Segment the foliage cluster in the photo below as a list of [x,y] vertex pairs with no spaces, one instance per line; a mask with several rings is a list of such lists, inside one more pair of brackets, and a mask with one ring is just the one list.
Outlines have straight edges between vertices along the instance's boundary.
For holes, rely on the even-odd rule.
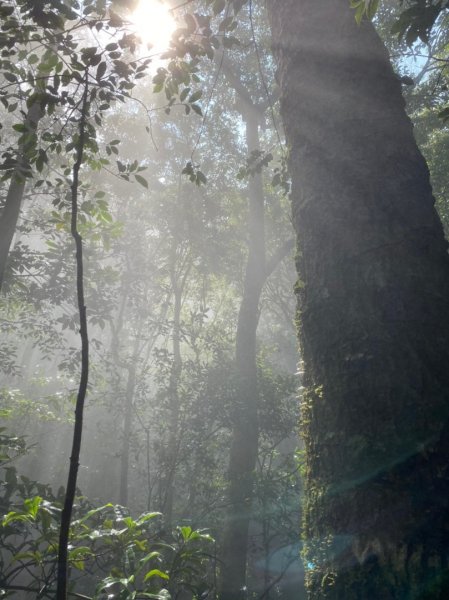
[[[100,599],[105,597],[123,600],[136,600],[140,598],[163,600],[176,597],[186,590],[196,598],[207,588],[214,566],[214,550],[212,537],[203,531],[194,530],[189,526],[176,527],[171,537],[158,523],[161,513],[144,513],[133,519],[126,507],[110,504],[94,508],[85,497],[78,495],[70,531],[69,557],[70,579],[69,597]],[[0,591],[3,597],[13,597],[19,590],[38,598],[54,598],[55,586],[60,516],[64,495],[63,487],[55,495],[49,486],[31,480],[23,474],[19,476],[15,467],[2,460],[3,481],[0,498],[1,523],[0,528]],[[2,435],[2,455],[10,459],[12,453],[23,450],[24,440]]]

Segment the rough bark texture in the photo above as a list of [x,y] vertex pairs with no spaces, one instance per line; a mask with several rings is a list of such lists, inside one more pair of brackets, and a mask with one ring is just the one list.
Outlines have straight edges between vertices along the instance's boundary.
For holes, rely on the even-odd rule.
[[310,598],[339,600],[448,599],[449,501],[449,261],[442,228],[435,211],[427,167],[414,141],[411,123],[406,116],[399,81],[392,71],[386,51],[369,22],[357,27],[347,0],[268,0],[281,96],[281,110],[289,148],[294,223],[298,237],[298,320],[301,349],[305,366],[302,420],[306,447],[305,554]]

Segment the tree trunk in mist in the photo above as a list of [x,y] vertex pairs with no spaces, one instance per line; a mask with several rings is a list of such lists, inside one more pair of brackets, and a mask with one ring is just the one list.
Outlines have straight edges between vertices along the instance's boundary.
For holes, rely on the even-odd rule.
[[281,111],[290,152],[293,216],[298,238],[298,332],[305,366],[302,423],[306,449],[305,553],[310,599],[342,600],[442,600],[449,597],[447,570],[449,543],[449,262],[442,228],[435,211],[427,167],[414,141],[411,124],[405,113],[400,84],[389,63],[387,53],[370,23],[357,26],[347,0],[268,0],[281,97]]
[[132,433],[132,429],[134,402],[134,395],[136,383],[136,368],[139,352],[139,340],[136,334],[131,362],[126,368],[128,372],[127,382],[124,401],[124,418],[123,431],[122,450],[120,462],[120,479],[119,502],[122,506],[128,506],[129,469],[130,455],[130,442]]
[[[18,159],[19,163],[11,178],[4,206],[1,212],[0,223],[0,292],[2,287],[4,279],[7,261],[13,239],[17,226],[26,183],[26,179],[22,172],[26,169],[27,161],[25,155],[25,149],[20,146]],[[30,108],[24,122],[25,127],[30,133],[34,133],[44,113],[39,102],[35,102]]]
[[178,460],[180,440],[179,424],[180,410],[179,385],[182,368],[181,343],[181,319],[182,295],[184,284],[177,281],[174,271],[175,264],[173,256],[172,266],[171,281],[173,289],[174,303],[174,307],[172,341],[173,358],[168,389],[169,411],[168,438],[166,458],[164,470],[163,491],[163,503],[162,510],[167,529],[170,530],[172,526],[175,494],[174,482]]
[[[257,380],[256,353],[256,334],[259,318],[259,300],[265,278],[264,202],[261,173],[249,178],[248,188],[249,204],[249,248],[242,301],[239,312],[236,339],[236,395],[232,418],[232,437],[229,464],[229,509],[224,534],[220,588],[220,600],[238,600],[246,597],[246,573],[249,525],[251,517],[253,490],[253,479],[257,456],[259,432],[258,423],[258,406],[259,398]],[[248,112],[246,116],[246,137],[248,153],[259,148],[257,117]]]

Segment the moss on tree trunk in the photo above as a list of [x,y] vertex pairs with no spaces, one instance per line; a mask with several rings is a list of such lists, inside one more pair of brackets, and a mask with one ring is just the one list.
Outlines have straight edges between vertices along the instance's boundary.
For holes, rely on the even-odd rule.
[[449,447],[448,424],[449,400],[449,265],[446,242],[434,206],[427,168],[413,137],[412,126],[406,115],[399,82],[390,65],[386,51],[370,23],[357,26],[347,0],[269,0],[269,8],[281,96],[281,111],[290,152],[293,216],[298,238],[298,319],[300,343],[305,367],[302,424],[306,448],[305,551],[309,593],[312,599],[371,600],[448,598],[447,561],[449,546]]

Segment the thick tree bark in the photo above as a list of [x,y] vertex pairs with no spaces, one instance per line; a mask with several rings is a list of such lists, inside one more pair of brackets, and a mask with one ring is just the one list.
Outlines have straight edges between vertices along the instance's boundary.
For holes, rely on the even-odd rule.
[[399,83],[390,66],[387,53],[370,23],[357,26],[347,0],[268,0],[281,97],[281,110],[289,148],[294,223],[298,237],[298,325],[305,370],[302,419],[306,448],[306,492],[304,529],[310,598],[339,600],[438,599],[449,598],[447,571],[449,544],[449,262],[442,228],[435,211],[427,167],[414,141],[411,123],[406,116]]

